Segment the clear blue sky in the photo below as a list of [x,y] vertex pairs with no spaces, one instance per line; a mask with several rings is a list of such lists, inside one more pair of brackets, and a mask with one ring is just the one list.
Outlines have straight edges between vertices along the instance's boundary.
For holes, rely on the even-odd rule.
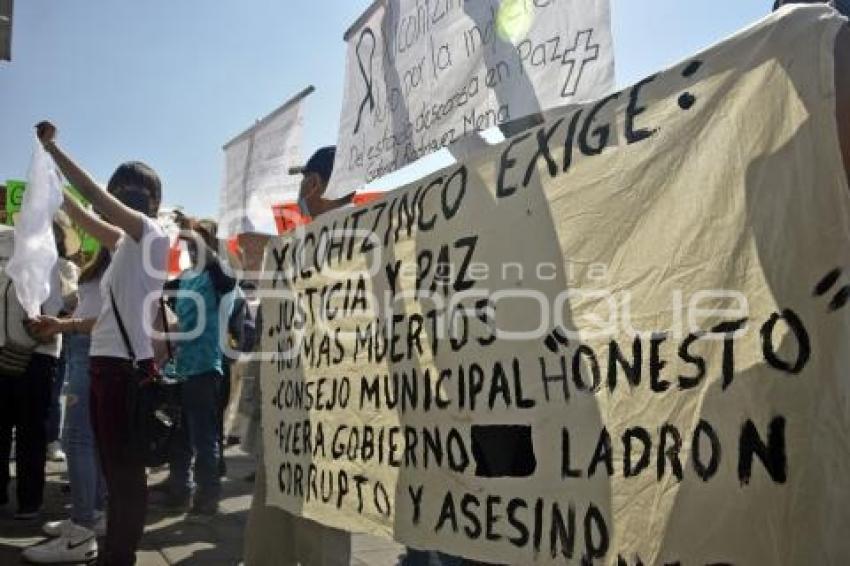
[[[191,214],[216,215],[223,164],[221,145],[309,83],[318,89],[308,100],[305,127],[305,156],[318,146],[335,143],[342,96],[345,50],[342,34],[370,2],[346,0],[19,0],[15,5],[12,64],[0,63],[0,179],[25,178],[32,145],[32,125],[46,117],[57,123],[64,146],[98,179],[105,180],[120,161],[137,158],[153,165],[164,179],[166,203],[183,205]],[[618,86],[625,86],[731,34],[770,11],[771,0],[612,0],[613,22]]]

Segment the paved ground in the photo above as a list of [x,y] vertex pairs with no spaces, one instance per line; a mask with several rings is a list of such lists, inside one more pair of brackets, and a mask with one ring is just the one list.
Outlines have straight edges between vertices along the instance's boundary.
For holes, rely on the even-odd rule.
[[[145,535],[139,555],[138,566],[192,565],[219,566],[240,564],[242,555],[242,536],[253,489],[253,484],[243,479],[253,471],[253,460],[236,449],[228,451],[228,477],[224,484],[221,514],[207,524],[191,522],[182,514],[169,514],[157,505],[150,505]],[[23,524],[10,518],[15,508],[13,504],[0,509],[0,566],[19,565],[21,549],[44,540],[39,531],[43,521],[65,518],[70,497],[61,490],[66,481],[64,464],[49,464],[44,516],[35,522]],[[354,535],[352,543],[352,566],[389,566],[397,564],[403,548],[391,542],[362,535]],[[164,480],[165,474],[160,472],[149,475],[149,486]],[[14,499],[14,486],[9,492]]]

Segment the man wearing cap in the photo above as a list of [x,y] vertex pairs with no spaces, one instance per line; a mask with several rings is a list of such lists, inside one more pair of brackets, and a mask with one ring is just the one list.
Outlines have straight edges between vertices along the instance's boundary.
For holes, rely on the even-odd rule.
[[303,167],[294,169],[303,175],[299,192],[298,204],[302,214],[314,218],[350,204],[354,192],[335,200],[328,200],[323,198],[324,193],[327,188],[334,166],[336,146],[327,146],[316,151]]
[[[295,516],[283,510],[265,505],[266,495],[266,473],[261,449],[253,499],[246,527],[245,540],[245,565],[250,566],[265,565],[272,566],[298,564],[305,566],[350,566],[351,538],[348,532],[327,527],[307,519]],[[317,150],[304,166],[289,171],[303,175],[300,187],[298,204],[302,215],[315,219],[322,215],[350,204],[353,194],[332,201],[323,197],[333,170],[336,147],[328,146]],[[261,411],[254,411],[257,416]]]

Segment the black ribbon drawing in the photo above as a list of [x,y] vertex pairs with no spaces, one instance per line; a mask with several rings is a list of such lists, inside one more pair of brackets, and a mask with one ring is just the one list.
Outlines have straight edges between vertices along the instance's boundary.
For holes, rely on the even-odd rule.
[[[361,33],[357,43],[356,52],[359,68],[366,87],[366,93],[361,103],[359,108],[357,121],[353,133],[357,134],[360,128],[363,112],[368,103],[370,113],[374,112],[375,108],[375,102],[373,88],[373,65],[376,48],[376,41],[375,36],[371,28],[366,27]],[[368,72],[364,66],[361,49],[364,39],[368,36],[371,40],[371,51],[369,55]]]

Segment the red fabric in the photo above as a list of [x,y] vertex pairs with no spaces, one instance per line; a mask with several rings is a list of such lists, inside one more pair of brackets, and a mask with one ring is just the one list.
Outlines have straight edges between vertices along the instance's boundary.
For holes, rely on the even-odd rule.
[[[135,564],[135,553],[143,533],[147,506],[147,492],[145,466],[142,460],[127,447],[127,410],[126,401],[130,380],[135,378],[135,373],[128,360],[104,357],[91,357],[90,362],[91,384],[91,415],[98,450],[108,490],[107,531],[103,563],[112,566],[126,566]],[[151,360],[143,363],[154,364]]]
[[378,192],[364,192],[362,193],[358,193],[354,195],[352,202],[355,206],[362,206],[372,202],[381,198],[384,196],[384,193]]
[[230,238],[227,242],[228,249],[231,254],[238,256],[240,252],[240,248],[238,238],[234,236],[234,237]]
[[[274,205],[272,207],[274,216],[279,236],[294,229],[299,226],[308,224],[312,221],[311,217],[302,214],[297,203],[291,202]],[[385,193],[375,192],[356,193],[352,199],[353,206],[362,206],[374,201],[383,197]]]
[[169,251],[168,264],[168,270],[170,275],[178,275],[181,271],[180,264],[181,252],[181,248],[178,239],[172,246]]
[[299,226],[308,224],[312,219],[308,216],[301,214],[300,209],[297,203],[285,203],[283,204],[273,205],[273,212],[278,232],[278,234],[283,234]]

